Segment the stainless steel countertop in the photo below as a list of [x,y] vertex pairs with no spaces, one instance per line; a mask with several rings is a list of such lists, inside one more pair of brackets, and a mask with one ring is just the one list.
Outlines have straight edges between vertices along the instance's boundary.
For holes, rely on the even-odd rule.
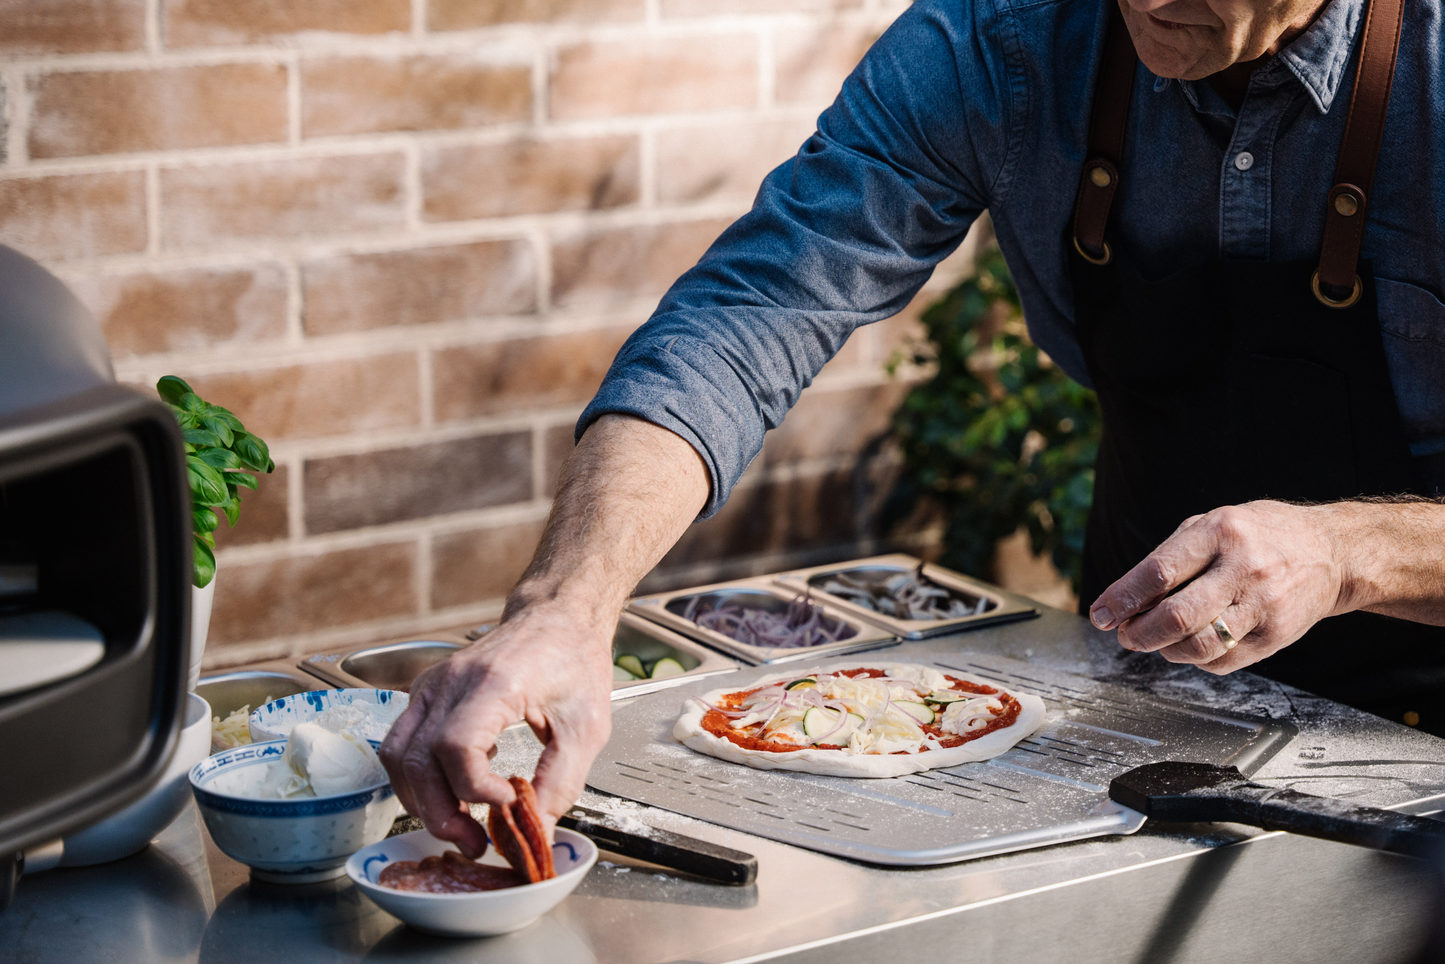
[[[0,917],[0,960],[9,962],[260,961],[694,962],[891,960],[920,953],[946,961],[1233,961],[1402,960],[1430,912],[1428,874],[1420,863],[1339,844],[1221,824],[1143,830],[1134,836],[1102,838],[936,868],[886,869],[844,861],[648,808],[643,821],[754,853],[761,867],[756,885],[741,889],[709,884],[608,855],[562,905],[523,931],[493,940],[450,940],[417,934],[369,902],[346,879],[304,887],[250,882],[247,869],[216,851],[192,806],[142,854],[110,865],[23,877],[13,906]],[[1444,806],[1445,742],[1244,673],[1222,679],[1127,652],[1078,617],[1042,607],[1042,618],[891,648],[888,659],[906,659],[909,652],[967,649],[1036,660],[1061,669],[1146,687],[1161,696],[1294,722],[1301,736],[1261,770],[1255,779],[1376,805],[1427,813]],[[538,746],[526,731],[512,730],[497,759],[500,772],[528,771]],[[616,811],[617,801],[588,792],[583,804]]]

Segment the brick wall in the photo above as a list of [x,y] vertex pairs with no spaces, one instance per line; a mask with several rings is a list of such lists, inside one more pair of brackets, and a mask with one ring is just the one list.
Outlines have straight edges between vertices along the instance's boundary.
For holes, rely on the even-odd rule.
[[[123,381],[148,385],[164,373],[180,374],[271,442],[278,470],[247,498],[239,527],[221,532],[210,667],[490,618],[531,555],[576,418],[618,347],[667,286],[749,202],[763,173],[796,150],[852,65],[901,8],[897,0],[1,0],[0,240],[42,260],[71,284],[101,320]],[[652,586],[755,570],[859,549],[872,466],[857,457],[883,428],[904,387],[881,370],[908,317],[861,331],[807,393],[719,518],[694,528],[650,581]]]

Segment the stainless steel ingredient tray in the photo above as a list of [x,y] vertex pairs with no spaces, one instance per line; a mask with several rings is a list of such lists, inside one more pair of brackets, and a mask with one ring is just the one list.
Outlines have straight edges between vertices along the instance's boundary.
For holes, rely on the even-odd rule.
[[806,648],[761,647],[742,642],[697,624],[681,614],[694,599],[712,602],[736,601],[751,607],[782,611],[800,592],[777,585],[771,576],[738,580],[637,598],[629,602],[628,610],[738,658],[751,665],[809,659],[883,647],[898,643],[895,635],[827,603],[814,594],[813,603],[821,607],[825,616],[854,628],[856,633],[845,641]]
[[[614,709],[612,737],[587,776],[591,788],[738,830],[836,856],[883,865],[935,865],[1139,829],[1145,818],[1108,800],[1110,779],[1139,764],[1172,759],[1235,765],[1249,775],[1285,746],[1297,731],[1291,724],[1235,715],[1161,700],[1145,692],[1039,668],[1002,657],[961,652],[943,657],[910,657],[910,661],[997,682],[1044,698],[1049,711],[1046,725],[1035,735],[994,760],[888,779],[853,779],[754,769],[694,753],[676,741],[670,731],[687,698],[718,687],[718,680],[627,702]],[[760,667],[740,671],[726,681],[729,689],[744,689],[773,670]],[[859,662],[819,661],[818,669]]]
[[329,688],[306,674],[296,672],[288,667],[273,669],[263,667],[251,669],[215,674],[200,679],[195,692],[211,705],[212,715],[223,719],[245,706],[255,709],[264,703],[267,698],[276,699],[313,690]]
[[1026,603],[1009,598],[986,584],[934,564],[923,564],[923,576],[930,581],[967,599],[984,602],[985,609],[977,614],[937,620],[906,620],[887,615],[828,592],[822,588],[827,579],[844,573],[858,576],[866,580],[872,577],[882,580],[894,575],[918,570],[921,560],[905,554],[892,554],[780,573],[775,578],[778,583],[798,592],[807,590],[830,605],[870,621],[905,639],[916,639],[1003,622],[1036,617],[1039,611]]
[[[299,661],[297,665],[309,673],[342,688],[374,687],[407,691],[417,674],[463,647],[462,643],[436,639],[403,641],[338,653],[312,655]],[[684,668],[684,674],[669,678],[613,682],[613,695],[616,699],[680,685],[692,679],[731,671],[737,668],[737,663],[666,628],[634,615],[623,613],[614,637],[613,658],[629,652],[648,664],[666,656],[677,660]]]

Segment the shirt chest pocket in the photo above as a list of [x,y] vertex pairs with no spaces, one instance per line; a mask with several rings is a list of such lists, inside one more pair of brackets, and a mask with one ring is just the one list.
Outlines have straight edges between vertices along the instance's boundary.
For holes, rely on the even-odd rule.
[[1413,453],[1419,457],[1445,451],[1445,305],[1427,289],[1405,282],[1376,278],[1377,298],[1385,353],[1398,406]]

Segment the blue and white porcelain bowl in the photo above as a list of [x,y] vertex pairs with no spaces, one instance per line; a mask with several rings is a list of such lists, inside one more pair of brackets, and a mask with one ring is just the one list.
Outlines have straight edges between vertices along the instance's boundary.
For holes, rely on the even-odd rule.
[[218,778],[248,767],[265,766],[283,757],[285,740],[240,746],[211,756],[195,766],[188,774],[196,802],[207,828],[220,851],[252,868],[253,875],[263,880],[285,883],[306,883],[343,876],[347,857],[387,836],[400,808],[389,781],[347,794],[291,799],[258,799],[224,793],[210,787]]
[[[382,909],[421,931],[445,936],[478,937],[505,934],[526,926],[558,904],[578,885],[598,859],[598,850],[591,840],[573,831],[557,828],[552,850],[557,876],[550,880],[498,890],[456,894],[431,894],[397,890],[377,884],[378,875],[392,862],[405,860],[416,861],[457,848],[434,837],[423,829],[389,838],[358,851],[345,863],[346,874]],[[508,864],[491,846],[480,862],[501,866]]]
[[[399,714],[407,705],[409,698],[405,692],[393,690],[366,688],[329,689],[310,691],[284,697],[262,705],[251,713],[248,722],[252,739],[254,743],[285,739],[294,725],[313,720],[324,711],[335,706],[356,703],[369,703],[395,710]],[[368,739],[380,741],[385,733],[360,733]]]

